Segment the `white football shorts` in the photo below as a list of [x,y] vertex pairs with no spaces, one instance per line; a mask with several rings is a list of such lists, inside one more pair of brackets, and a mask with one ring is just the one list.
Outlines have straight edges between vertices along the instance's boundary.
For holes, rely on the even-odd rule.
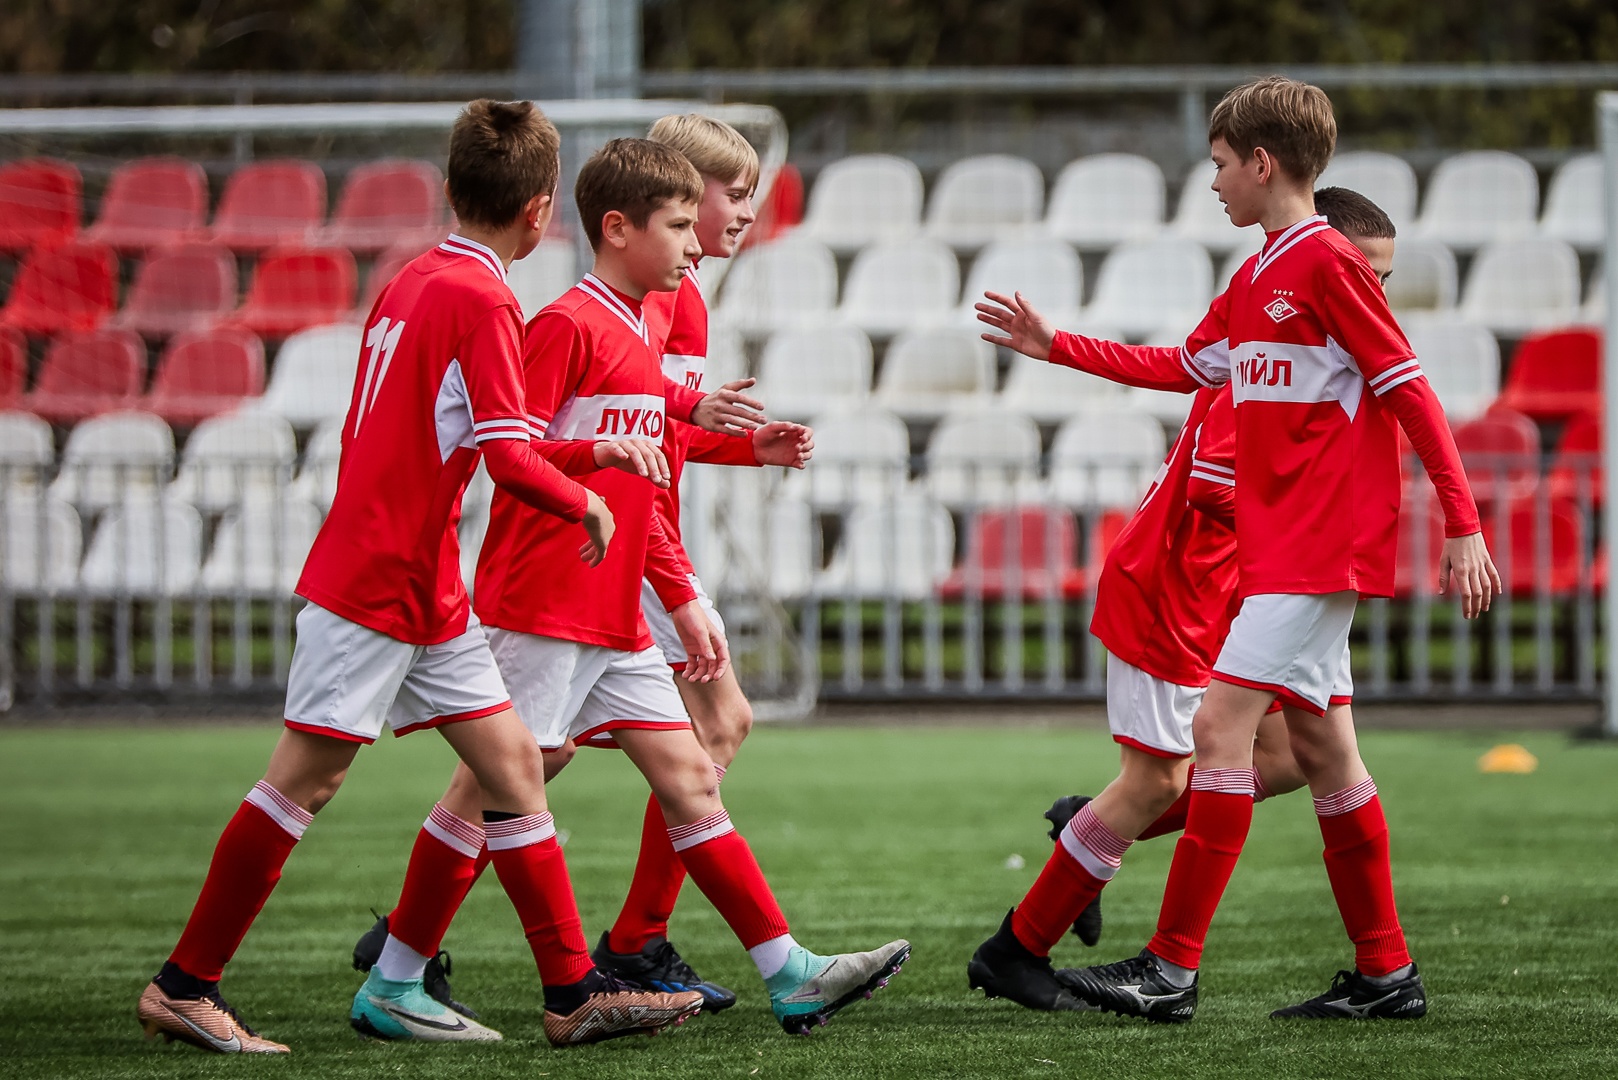
[[1352,700],[1353,688],[1347,639],[1358,599],[1356,591],[1318,595],[1292,594],[1259,594],[1245,598],[1214,666],[1214,677],[1233,684],[1271,691],[1285,704],[1322,716],[1329,704],[1346,704]]
[[363,743],[374,742],[386,725],[396,735],[453,722],[489,716],[512,706],[479,620],[471,613],[466,631],[444,643],[425,646],[406,643],[348,620],[311,602],[297,615],[295,645],[290,667],[285,714],[286,727]]
[[[672,619],[649,582],[643,579],[642,598],[642,612],[655,643],[672,669],[676,671],[683,670],[688,660],[688,656],[676,630]],[[696,574],[690,574],[689,578],[700,605],[712,624],[721,634],[725,634],[725,624]]]
[[615,748],[612,731],[626,728],[673,729],[691,726],[664,655],[656,646],[633,652],[490,627],[487,631],[490,649],[510,691],[516,711],[542,749],[555,750],[570,738],[580,745]]
[[1205,688],[1180,685],[1149,674],[1109,653],[1107,657],[1107,709],[1109,725],[1114,741],[1154,756],[1176,758],[1192,756],[1194,750],[1192,721],[1205,693]]

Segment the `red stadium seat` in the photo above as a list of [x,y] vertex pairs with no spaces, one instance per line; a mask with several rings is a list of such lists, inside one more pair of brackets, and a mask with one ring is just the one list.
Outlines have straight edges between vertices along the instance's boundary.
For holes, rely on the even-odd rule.
[[310,326],[342,321],[353,306],[356,288],[356,270],[352,255],[343,248],[289,249],[268,252],[259,260],[248,294],[241,308],[227,320],[228,325],[252,331],[262,337],[282,338]]
[[362,320],[367,316],[383,288],[394,278],[405,265],[428,249],[432,245],[413,242],[408,242],[391,246],[379,254],[367,275],[365,291],[359,306],[355,310],[356,317]]
[[[971,521],[964,563],[953,570],[940,588],[945,599],[958,600],[977,586],[983,599],[1000,600],[1011,596],[1015,578],[1016,598],[1027,601],[1043,599],[1053,590],[1058,596],[1073,597],[1082,593],[1083,576],[1077,566],[1077,532],[1072,514],[1061,508],[1027,507],[1015,510],[987,510],[978,513]],[[1010,537],[1013,527],[1018,531],[1017,552],[1010,551]]]
[[1497,516],[1491,513],[1484,514],[1484,536],[1509,596],[1533,596],[1543,589],[1552,595],[1565,596],[1576,592],[1585,569],[1585,530],[1582,516],[1575,506],[1563,500],[1548,499],[1543,509],[1549,542],[1549,549],[1541,566],[1539,535],[1541,507],[1537,499],[1518,500],[1511,506],[1508,517],[1509,545],[1502,543]]
[[231,312],[237,301],[237,274],[235,258],[226,248],[214,244],[194,243],[155,251],[141,266],[126,303],[109,324],[159,339],[204,325]]
[[357,167],[347,178],[330,224],[318,232],[316,241],[322,245],[345,247],[355,252],[374,253],[401,243],[418,243],[421,250],[449,233],[445,219],[444,178],[436,166],[429,162],[413,160],[378,161]]
[[1503,407],[1496,407],[1484,416],[1455,428],[1454,434],[1475,498],[1480,505],[1502,498],[1517,499],[1529,496],[1537,486],[1540,463],[1540,445],[1538,429],[1526,416]]
[[1604,476],[1601,459],[1602,445],[1602,424],[1600,413],[1581,413],[1569,420],[1558,442],[1549,477],[1552,498],[1567,500],[1576,505],[1586,502],[1593,507],[1602,503]]
[[0,329],[0,411],[12,411],[20,407],[20,401],[26,388],[28,369],[28,358],[26,341],[21,334],[14,330]]
[[151,390],[142,408],[161,416],[174,427],[191,427],[210,416],[237,408],[245,398],[263,394],[265,379],[264,347],[257,337],[245,331],[223,328],[185,334],[172,341],[160,359]]
[[69,330],[89,330],[99,325],[116,307],[117,260],[110,248],[101,245],[70,243],[59,246],[36,248],[24,259],[4,309],[0,309],[0,327],[9,327],[30,335],[49,336]]
[[58,424],[73,423],[102,412],[135,407],[145,374],[145,348],[138,335],[126,330],[100,330],[65,334],[53,342],[42,365],[35,390],[23,399],[23,408]]
[[1569,329],[1534,335],[1523,339],[1512,358],[1499,404],[1539,421],[1560,421],[1580,412],[1599,411],[1601,407],[1602,334],[1595,329]]
[[781,168],[768,195],[757,208],[757,219],[744,236],[743,247],[770,242],[785,234],[802,222],[805,204],[805,188],[801,173],[794,165],[787,164]]
[[78,169],[68,162],[40,158],[13,162],[0,167],[0,252],[21,253],[42,245],[53,245],[69,239],[79,231],[82,215],[82,179]]
[[230,175],[214,220],[212,239],[236,251],[254,252],[277,246],[302,244],[323,221],[326,207],[325,176],[314,163],[297,159],[257,163],[245,166]]
[[153,157],[130,162],[114,170],[95,222],[87,231],[85,239],[105,244],[122,253],[139,253],[155,247],[184,241],[200,234],[205,227],[208,205],[208,186],[205,174],[197,163],[177,158]]

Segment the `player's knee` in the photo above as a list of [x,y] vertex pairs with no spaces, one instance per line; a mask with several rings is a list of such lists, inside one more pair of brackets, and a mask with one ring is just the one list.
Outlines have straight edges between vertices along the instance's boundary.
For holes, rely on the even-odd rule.
[[753,714],[750,703],[738,696],[736,700],[728,704],[721,712],[718,718],[716,737],[708,749],[715,760],[728,766],[749,734],[753,725]]
[[1291,754],[1297,768],[1306,776],[1317,773],[1326,767],[1332,758],[1328,747],[1320,741],[1312,738],[1306,733],[1295,730],[1289,734],[1289,743]]
[[346,769],[334,775],[326,777],[312,785],[308,795],[301,802],[310,813],[317,814],[334,798],[346,775]]

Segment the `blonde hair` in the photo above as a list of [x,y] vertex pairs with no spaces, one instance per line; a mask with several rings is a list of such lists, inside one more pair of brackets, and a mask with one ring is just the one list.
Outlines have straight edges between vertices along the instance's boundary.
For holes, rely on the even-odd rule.
[[652,125],[648,137],[651,141],[672,147],[686,157],[704,177],[727,183],[741,176],[749,190],[757,186],[760,170],[759,156],[753,147],[734,127],[701,114],[689,113],[662,117]]
[[670,200],[700,203],[704,189],[703,180],[691,162],[676,149],[646,139],[622,138],[610,140],[583,165],[575,184],[575,202],[592,249],[600,248],[604,214],[613,211],[621,212],[636,228],[645,229],[652,214]]
[[533,196],[555,192],[560,172],[560,138],[557,129],[531,101],[503,102],[481,99],[470,102],[460,113],[451,132],[446,172],[449,200],[459,220],[499,229],[512,223]]
[[1281,76],[1269,76],[1232,89],[1219,102],[1209,119],[1208,142],[1221,138],[1246,162],[1257,147],[1263,147],[1287,173],[1297,179],[1311,182],[1325,170],[1335,148],[1337,128],[1331,102],[1321,88]]

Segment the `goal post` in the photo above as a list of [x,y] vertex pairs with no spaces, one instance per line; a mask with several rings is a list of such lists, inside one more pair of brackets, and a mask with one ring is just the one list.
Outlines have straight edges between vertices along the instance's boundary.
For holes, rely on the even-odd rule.
[[[1603,254],[1605,296],[1603,386],[1603,530],[1610,563],[1613,541],[1618,535],[1618,359],[1618,92],[1603,92],[1597,99],[1599,137],[1604,166],[1604,194],[1605,234]],[[1603,594],[1604,732],[1609,737],[1618,738],[1618,590],[1609,579]]]

